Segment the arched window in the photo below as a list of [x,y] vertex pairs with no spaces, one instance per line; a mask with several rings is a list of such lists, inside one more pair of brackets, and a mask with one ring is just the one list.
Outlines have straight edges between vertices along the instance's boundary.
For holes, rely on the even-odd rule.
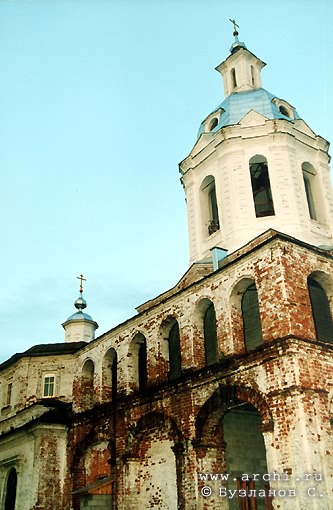
[[89,359],[85,361],[82,369],[81,378],[81,386],[80,391],[81,397],[81,401],[84,407],[88,408],[92,406],[94,401],[94,365],[93,360]]
[[284,105],[280,105],[279,108],[280,113],[285,116],[288,117],[290,117],[290,113],[289,112]]
[[209,200],[210,209],[211,217],[211,221],[209,226],[210,230],[210,234],[214,232],[219,229],[219,219],[216,194],[215,182],[214,184],[210,189],[208,194]]
[[320,341],[333,342],[333,327],[329,301],[325,291],[321,285],[317,281],[310,277],[308,279],[308,286],[313,316],[316,332],[317,339]]
[[17,483],[17,473],[15,468],[12,468],[9,473],[8,475],[6,487],[6,493],[4,510],[14,510],[15,508],[16,495]]
[[256,217],[261,217],[270,216],[275,214],[268,170],[267,161],[265,157],[257,155],[250,159],[250,170],[252,190]]
[[262,334],[261,322],[259,310],[258,294],[257,293],[256,285],[253,283],[246,289],[243,295],[242,300],[241,307],[242,311],[244,332],[244,338],[245,346],[247,350],[252,350],[261,345],[263,341]]
[[236,74],[235,68],[233,68],[232,67],[231,72],[232,88],[236,88],[237,87],[237,83]]
[[101,398],[102,402],[110,402],[113,398],[113,394],[116,394],[117,374],[117,354],[114,348],[110,347],[103,357],[102,366],[102,391]]
[[302,162],[302,174],[304,185],[305,194],[307,205],[308,212],[311,219],[324,224],[327,220],[327,214],[325,206],[326,202],[323,198],[323,195],[321,183],[317,170],[308,162]]
[[314,204],[311,182],[309,175],[305,172],[303,170],[303,178],[306,196],[309,214],[311,219],[315,220],[317,219],[316,212]]
[[217,117],[214,117],[210,122],[208,127],[208,131],[212,131],[218,124],[219,122]]
[[169,336],[169,379],[172,380],[180,377],[181,373],[181,359],[180,344],[180,340],[179,327],[177,322],[175,322],[170,331]]
[[220,229],[219,216],[217,200],[215,181],[214,177],[210,175],[206,177],[202,183],[201,188],[202,193],[203,191],[203,201],[202,205],[203,211],[203,219],[205,224],[208,225],[208,234],[211,235]]
[[317,182],[316,175],[316,171],[310,163],[304,162],[302,165],[302,172],[305,191],[309,215],[311,219],[315,220],[319,220],[318,215],[319,209],[317,212],[318,198],[318,186],[316,186]]
[[205,353],[206,365],[208,366],[217,362],[217,343],[216,320],[216,316],[214,306],[212,302],[207,309],[204,316],[204,337]]
[[146,338],[142,333],[137,332],[131,342],[129,352],[129,366],[128,364],[130,379],[130,385],[133,390],[142,390],[146,388],[147,384],[147,353]]

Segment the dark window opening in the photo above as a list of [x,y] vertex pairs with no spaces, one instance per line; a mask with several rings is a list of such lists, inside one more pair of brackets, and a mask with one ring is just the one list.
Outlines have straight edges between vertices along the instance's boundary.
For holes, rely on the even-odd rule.
[[111,372],[112,392],[112,399],[113,403],[116,399],[117,395],[117,379],[118,381],[117,374],[117,354],[116,354],[113,360],[111,368]]
[[15,469],[16,468],[12,468],[8,476],[6,490],[6,494],[4,510],[14,510],[15,508],[16,495],[17,483],[17,473]]
[[333,327],[329,301],[327,296],[324,290],[321,286],[317,281],[310,277],[308,280],[308,284],[310,299],[315,327],[317,339],[320,341],[333,342]]
[[232,86],[234,88],[238,87],[237,86],[236,72],[234,68],[231,70]]
[[287,109],[282,105],[280,105],[279,108],[279,110],[281,114],[290,118],[290,115]]
[[252,84],[254,87],[255,83],[255,79],[254,68],[255,67],[251,66],[251,74]]
[[144,339],[139,345],[138,358],[139,380],[139,389],[142,390],[146,388],[147,384],[147,355],[146,340]]
[[216,191],[215,184],[210,187],[212,188],[208,191],[208,196],[210,211],[210,218],[211,218],[208,225],[208,229],[209,235],[213,235],[212,234],[220,229],[219,220]]
[[306,195],[309,213],[311,219],[316,220],[317,220],[316,210],[315,209],[312,191],[310,178],[306,175],[305,175],[303,171],[303,177]]
[[263,341],[260,315],[257,289],[255,284],[251,284],[246,290],[243,295],[241,304],[243,320],[244,334],[244,339],[246,350],[252,350],[261,345]]
[[7,389],[6,404],[8,407],[11,403],[12,393],[12,383],[10,383],[12,382],[8,383]]
[[215,116],[211,121],[209,125],[208,131],[212,131],[218,124],[218,120]]
[[175,323],[171,329],[169,335],[169,379],[172,380],[180,377],[181,373],[181,362],[180,343],[180,339],[179,328],[178,323]]
[[270,216],[275,214],[274,209],[268,170],[267,162],[251,163],[250,165],[251,183],[252,187],[253,197],[255,208],[256,217],[261,217]]
[[213,364],[217,362],[217,341],[216,320],[216,316],[214,306],[212,303],[208,308],[204,316],[204,337],[205,353],[206,365],[208,366]]

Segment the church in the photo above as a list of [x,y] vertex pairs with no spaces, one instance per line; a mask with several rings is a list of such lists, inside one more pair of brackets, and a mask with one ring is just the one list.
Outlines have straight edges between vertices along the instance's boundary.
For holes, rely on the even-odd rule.
[[333,431],[333,202],[329,166],[329,142],[315,134],[291,103],[263,89],[261,72],[265,64],[242,43],[234,23],[234,40],[227,58],[216,67],[224,82],[224,100],[203,119],[190,154],[178,165],[187,205],[190,267],[173,288],[137,307],[137,314],[100,336],[96,336],[98,324],[87,312],[82,277],[74,312],[63,324],[64,342],[36,345],[0,364],[0,507],[5,510],[222,510],[333,510]]

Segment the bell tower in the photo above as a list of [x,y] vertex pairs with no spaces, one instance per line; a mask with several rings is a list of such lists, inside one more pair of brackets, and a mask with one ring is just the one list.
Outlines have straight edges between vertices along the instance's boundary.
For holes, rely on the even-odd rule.
[[223,77],[225,100],[201,122],[196,143],[188,156],[179,165],[187,203],[190,256],[190,264],[210,258],[210,251],[217,246],[229,252],[235,251],[260,234],[271,228],[316,246],[333,246],[333,201],[329,169],[330,157],[328,153],[329,143],[313,132],[290,103],[262,88],[261,72],[265,64],[251,52],[238,39],[238,25],[234,22],[234,40],[228,58],[215,68]]

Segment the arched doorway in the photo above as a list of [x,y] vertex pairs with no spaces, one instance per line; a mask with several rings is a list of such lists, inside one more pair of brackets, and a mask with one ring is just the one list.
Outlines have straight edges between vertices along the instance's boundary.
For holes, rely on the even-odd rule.
[[[196,449],[199,491],[207,481],[216,482],[219,478],[219,473],[223,473],[223,484],[224,490],[231,491],[234,497],[228,499],[228,510],[272,510],[272,502],[269,496],[268,477],[268,469],[266,455],[266,449],[262,429],[270,433],[273,429],[273,423],[270,410],[263,396],[249,387],[226,385],[221,385],[202,406],[196,418],[196,438],[193,444]],[[209,508],[217,510],[221,507],[221,499],[217,498],[209,502]],[[218,486],[212,486],[213,495],[218,493]]]
[[266,492],[267,496],[257,497],[248,496],[230,500],[229,507],[230,510],[271,510],[271,503],[268,497],[268,492],[269,488],[267,482],[263,479],[263,475],[267,474],[267,469],[266,453],[263,435],[261,431],[262,423],[260,414],[252,405],[245,403],[237,407],[231,409],[224,415],[222,423],[225,446],[225,456],[226,470],[229,474],[228,485],[228,489],[235,489],[244,491],[248,494],[255,489],[257,494]]

